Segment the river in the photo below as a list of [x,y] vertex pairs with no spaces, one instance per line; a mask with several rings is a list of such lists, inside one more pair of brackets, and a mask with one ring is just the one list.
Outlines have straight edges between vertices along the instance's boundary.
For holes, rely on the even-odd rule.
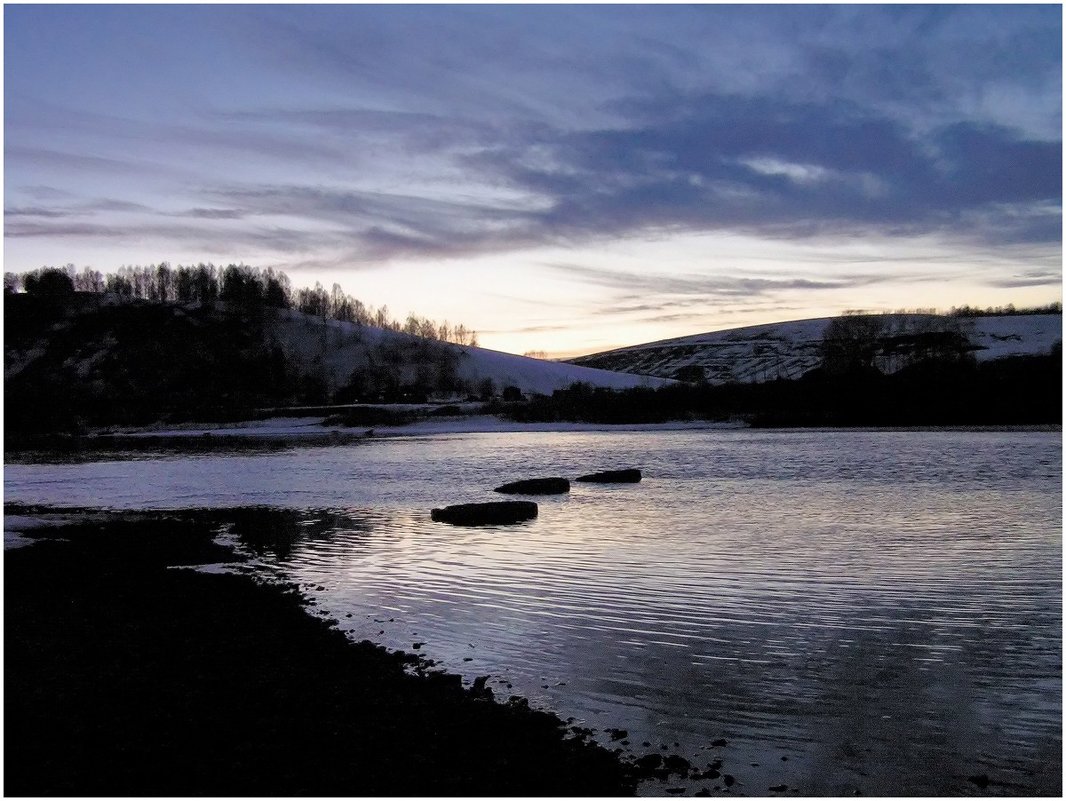
[[[5,467],[6,501],[120,509],[269,506],[301,509],[307,532],[290,551],[266,556],[267,567],[307,586],[318,604],[355,637],[421,653],[468,679],[485,675],[498,700],[516,694],[595,730],[609,746],[682,754],[701,767],[716,760],[737,781],[730,791],[766,796],[772,786],[807,795],[1061,794],[1062,512],[1061,432],[723,430],[456,434],[378,439],[340,447],[297,448],[266,453],[163,454],[64,464],[10,464]],[[430,521],[431,506],[501,498],[491,488],[506,481],[624,467],[642,468],[645,480],[635,485],[574,484],[569,495],[541,497],[538,519],[514,526],[463,529]],[[712,790],[721,780],[665,786]],[[665,785],[652,783],[643,792],[659,794]]]

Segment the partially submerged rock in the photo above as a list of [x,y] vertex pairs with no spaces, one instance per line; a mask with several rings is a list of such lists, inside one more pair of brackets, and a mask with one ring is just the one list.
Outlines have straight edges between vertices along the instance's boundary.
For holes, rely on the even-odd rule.
[[599,472],[582,476],[576,479],[579,482],[602,483],[639,483],[642,477],[640,469],[624,469]]
[[505,484],[495,488],[496,492],[507,494],[528,494],[532,495],[549,494],[562,494],[570,491],[570,482],[565,478],[551,477],[549,478],[542,478],[522,480]]
[[517,523],[537,517],[538,508],[536,503],[529,501],[500,501],[483,503],[459,504],[431,510],[431,520],[438,522],[444,522],[454,525],[469,526]]

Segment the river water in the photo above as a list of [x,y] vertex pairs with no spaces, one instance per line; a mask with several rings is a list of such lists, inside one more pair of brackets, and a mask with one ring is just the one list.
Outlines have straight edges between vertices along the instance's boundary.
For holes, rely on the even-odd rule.
[[[6,501],[130,509],[268,505],[302,510],[307,532],[291,550],[267,557],[271,567],[303,585],[354,637],[419,652],[469,680],[486,675],[498,699],[514,694],[594,729],[609,746],[682,754],[701,767],[716,759],[737,782],[727,791],[761,796],[782,785],[804,794],[924,795],[949,794],[1061,795],[1062,523],[1061,433],[1030,432],[732,430],[465,434],[374,440],[342,447],[300,448],[269,453],[174,454],[73,464],[6,465]],[[501,498],[491,488],[507,481],[639,466],[645,479],[637,485],[574,484],[569,495],[539,498],[539,518],[516,526],[465,529],[430,521],[431,506]],[[722,780],[646,785],[644,793],[722,788]],[[625,729],[613,743],[605,728]]]

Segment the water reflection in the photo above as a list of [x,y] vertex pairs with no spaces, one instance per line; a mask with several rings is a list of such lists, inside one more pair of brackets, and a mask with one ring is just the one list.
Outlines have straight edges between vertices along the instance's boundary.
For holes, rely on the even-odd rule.
[[372,530],[373,513],[361,513],[356,510],[298,510],[265,507],[243,507],[227,510],[225,518],[229,534],[233,535],[243,547],[256,556],[271,556],[282,561],[291,556],[293,548],[300,543],[326,542],[335,537],[345,542],[347,548],[366,547],[366,541]]
[[[633,746],[679,750],[700,767],[721,758],[744,792],[758,795],[783,784],[809,794],[1060,794],[1061,766],[1061,442],[1058,434],[923,432],[740,432],[478,435],[266,454],[87,465],[17,466],[4,472],[8,498],[37,502],[95,495],[97,504],[133,507],[264,503],[296,510],[276,524],[251,515],[238,531],[298,582],[322,588],[317,601],[354,634],[407,650],[417,641],[426,655],[469,677],[490,675],[498,696],[513,692],[598,728],[626,728]],[[628,465],[644,469],[643,483],[624,487],[573,485],[570,495],[542,498],[539,518],[519,526],[458,529],[429,520],[432,506],[492,499],[491,487],[512,478],[583,473]],[[970,776],[990,778],[983,790]]]

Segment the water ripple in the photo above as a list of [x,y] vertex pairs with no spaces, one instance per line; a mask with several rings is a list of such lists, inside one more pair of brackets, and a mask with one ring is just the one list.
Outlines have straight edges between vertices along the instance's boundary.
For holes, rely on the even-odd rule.
[[[595,726],[628,728],[633,742],[674,743],[694,761],[711,740],[728,737],[730,768],[750,789],[784,783],[808,793],[838,792],[845,778],[866,794],[958,794],[971,789],[951,778],[985,772],[1026,795],[1062,789],[1044,783],[1061,747],[1061,436],[1051,433],[730,431],[480,435],[373,442],[354,447],[73,465],[11,465],[4,469],[8,500],[127,508],[259,504],[332,510],[307,514],[308,533],[278,565],[297,581],[318,587],[318,602],[353,633],[401,649],[422,641],[422,652],[466,676],[490,674],[536,702]],[[646,479],[637,486],[574,485],[569,496],[540,498],[540,517],[519,526],[459,529],[431,522],[432,506],[494,498],[491,488],[503,480],[631,466],[643,468]]]

